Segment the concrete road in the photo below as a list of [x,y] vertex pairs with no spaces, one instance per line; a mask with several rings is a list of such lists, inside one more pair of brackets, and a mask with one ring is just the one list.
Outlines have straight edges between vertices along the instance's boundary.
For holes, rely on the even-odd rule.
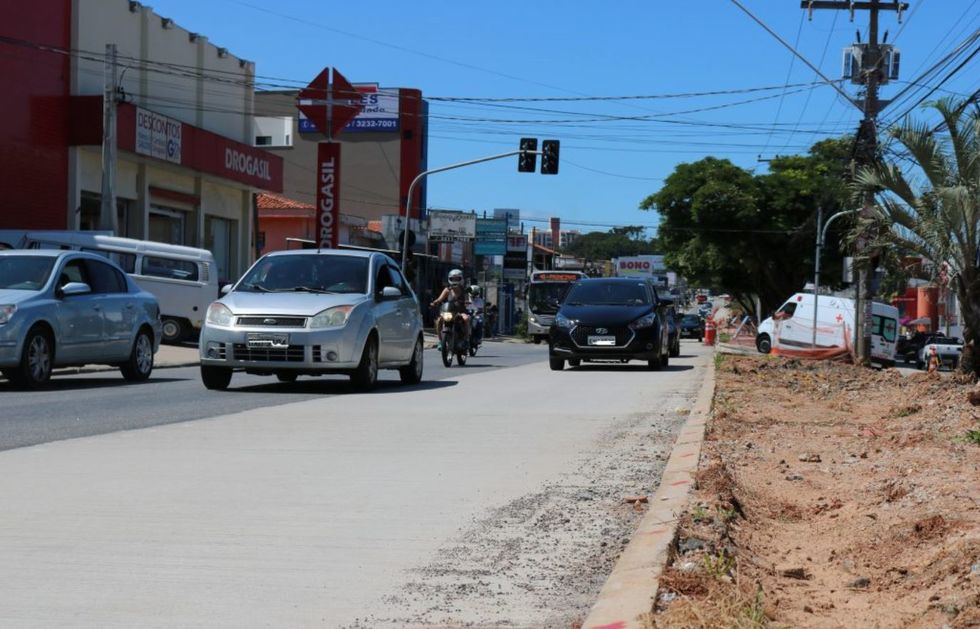
[[[697,342],[686,341],[667,371],[654,373],[634,364],[550,372],[539,348],[519,348],[542,360],[502,369],[456,369],[414,388],[384,387],[372,394],[314,395],[301,389],[290,404],[261,401],[255,408],[213,417],[14,448],[0,453],[0,583],[0,626],[83,627],[179,626],[183,627],[430,626],[566,626],[584,616],[640,514],[622,502],[622,495],[652,492],[681,420],[699,387],[711,353]],[[154,385],[120,388],[115,416],[131,414]],[[245,399],[274,396],[272,388],[210,395],[231,412]],[[61,391],[62,410],[81,414],[96,396],[74,398],[84,387]],[[170,399],[175,410],[202,404],[178,395],[198,395],[194,380]]]
[[[117,370],[69,376],[55,376],[47,389],[37,392],[16,390],[6,380],[0,379],[0,451],[63,439],[81,437],[199,419],[250,409],[275,406],[293,402],[349,393],[348,378],[341,376],[316,378],[303,376],[294,384],[279,383],[275,378],[235,374],[229,392],[208,391],[202,386],[198,367],[156,369],[148,383],[128,384]],[[488,341],[462,369],[467,374],[524,364],[542,359],[548,350],[541,346]],[[444,368],[436,351],[425,351],[424,380],[442,380],[460,373],[460,367]],[[382,391],[400,387],[397,371],[381,371]]]

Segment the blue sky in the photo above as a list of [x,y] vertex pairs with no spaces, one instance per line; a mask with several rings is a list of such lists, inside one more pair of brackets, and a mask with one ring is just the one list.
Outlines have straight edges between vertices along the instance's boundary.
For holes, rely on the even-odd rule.
[[[561,172],[556,176],[516,173],[516,157],[434,176],[429,181],[429,207],[487,210],[497,207],[519,208],[529,220],[561,216],[565,225],[587,231],[625,224],[656,225],[656,214],[636,209],[643,198],[656,190],[677,164],[713,154],[760,173],[766,168],[757,158],[804,152],[813,142],[855,130],[860,113],[826,84],[811,86],[815,74],[729,0],[584,2],[580,1],[407,2],[403,1],[343,2],[307,0],[151,0],[154,11],[256,63],[258,76],[276,77],[279,86],[304,84],[326,66],[336,66],[353,82],[376,82],[386,87],[415,87],[430,97],[485,97],[489,98],[655,96],[732,90],[730,94],[630,100],[469,103],[434,101],[430,107],[430,167],[515,149],[521,136],[561,139]],[[942,71],[919,77],[980,27],[980,3],[976,0],[913,0],[901,26],[893,13],[883,12],[880,26],[903,53],[901,80],[882,89],[883,99],[911,87],[881,118],[886,125],[914,103],[978,46],[975,42]],[[841,48],[853,42],[858,29],[866,42],[867,14],[858,11],[852,24],[844,11],[815,11],[810,22],[796,0],[743,0],[743,4],[834,80],[841,75]],[[978,87],[980,56],[973,58],[941,85],[941,89],[971,95]],[[656,116],[654,120],[615,120],[610,118]],[[855,95],[857,86],[845,85],[843,89]]]

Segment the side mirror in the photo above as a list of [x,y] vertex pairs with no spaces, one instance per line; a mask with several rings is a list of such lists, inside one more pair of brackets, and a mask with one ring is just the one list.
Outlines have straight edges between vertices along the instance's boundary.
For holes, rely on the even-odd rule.
[[221,297],[230,293],[234,285],[230,284],[225,284],[227,285],[222,286],[219,292],[220,292]]
[[59,288],[59,291],[62,297],[68,297],[92,293],[91,288],[87,283],[81,282],[70,282]]
[[392,286],[385,286],[380,293],[380,298],[383,300],[388,300],[400,298],[402,296],[402,292],[396,287]]

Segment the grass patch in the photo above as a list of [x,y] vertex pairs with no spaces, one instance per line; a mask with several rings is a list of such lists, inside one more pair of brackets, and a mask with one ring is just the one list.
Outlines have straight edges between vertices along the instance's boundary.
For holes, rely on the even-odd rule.
[[972,430],[965,433],[964,438],[967,443],[972,443],[972,444],[980,446],[980,429],[976,430]]
[[643,619],[642,626],[646,629],[660,628],[669,629],[715,628],[732,629],[765,629],[771,626],[765,612],[764,596],[760,587],[754,590],[747,587],[716,581],[708,584],[707,594],[696,597],[683,597],[669,604],[666,610],[658,614],[652,614]]

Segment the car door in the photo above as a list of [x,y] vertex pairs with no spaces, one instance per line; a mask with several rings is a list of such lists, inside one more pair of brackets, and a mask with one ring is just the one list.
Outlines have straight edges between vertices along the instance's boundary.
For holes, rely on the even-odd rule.
[[402,296],[396,301],[397,311],[397,342],[399,360],[410,360],[420,328],[420,315],[418,305],[405,279],[400,270],[388,264],[389,273],[391,277],[392,284],[402,292]]
[[103,322],[104,348],[108,360],[124,360],[131,354],[131,340],[134,336],[137,316],[135,300],[128,292],[128,285],[121,273],[109,264],[88,258],[85,262],[93,288],[93,293],[101,295]]
[[[56,309],[56,317],[58,324],[56,335],[56,364],[68,364],[102,361],[107,355],[104,346],[104,321],[102,311],[102,296],[94,291],[83,295],[60,296]],[[92,284],[84,258],[72,257],[64,260],[58,272],[57,289],[71,282],[85,283],[91,288]]]
[[398,300],[381,298],[383,288],[393,285],[390,272],[386,263],[380,262],[377,266],[375,274],[374,296],[374,314],[379,335],[379,362],[383,363],[396,361],[400,360],[401,352],[398,344],[399,334],[399,323]]

